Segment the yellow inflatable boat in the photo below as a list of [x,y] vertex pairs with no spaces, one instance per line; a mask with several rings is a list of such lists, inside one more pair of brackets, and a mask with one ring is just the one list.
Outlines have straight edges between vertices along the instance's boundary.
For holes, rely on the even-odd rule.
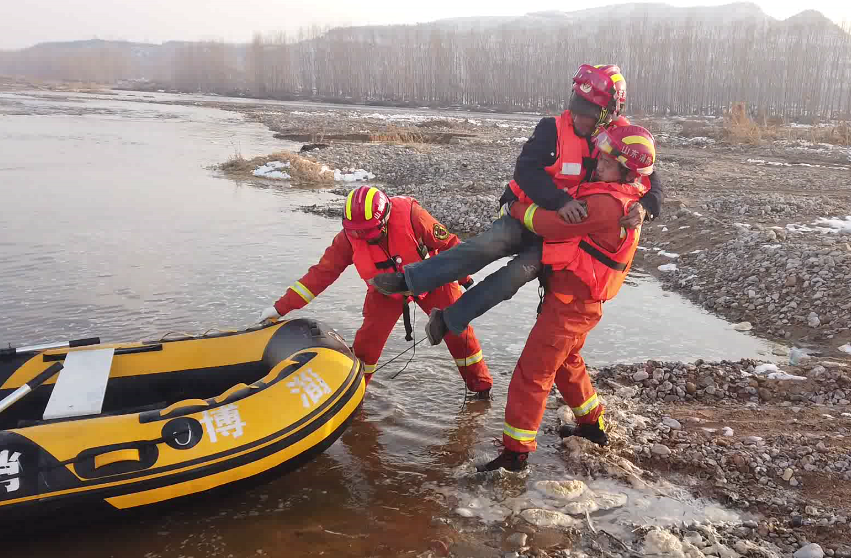
[[341,435],[364,396],[362,365],[335,331],[313,320],[299,319],[234,332],[130,344],[100,344],[98,339],[70,342],[59,348],[31,347],[0,350],[0,521],[53,512],[59,508],[94,505],[106,509],[129,509],[171,500],[249,479],[256,480],[293,470],[325,450]]

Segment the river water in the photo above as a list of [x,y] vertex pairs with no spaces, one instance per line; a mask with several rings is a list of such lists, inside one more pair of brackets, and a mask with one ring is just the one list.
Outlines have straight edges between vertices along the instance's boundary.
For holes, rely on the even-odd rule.
[[[248,157],[300,146],[274,139],[266,127],[245,121],[238,112],[152,101],[195,101],[201,98],[171,95],[98,96],[0,92],[0,342],[17,345],[98,335],[105,341],[149,339],[173,331],[199,333],[210,328],[246,327],[319,257],[339,229],[339,221],[298,212],[298,206],[339,198],[324,192],[265,182],[235,183],[212,169],[237,151]],[[494,401],[463,405],[463,387],[445,348],[419,344],[414,359],[396,379],[406,357],[375,374],[361,414],[340,441],[307,467],[262,487],[120,522],[64,533],[62,547],[54,537],[17,541],[21,551],[41,555],[94,556],[393,556],[422,551],[443,528],[431,518],[452,512],[445,492],[473,455],[494,451],[490,441],[499,436],[509,376],[536,316],[537,294],[534,283],[474,323],[495,380]],[[764,355],[772,349],[767,342],[741,333],[674,294],[663,291],[655,280],[636,271],[618,298],[606,305],[604,319],[590,336],[583,352],[590,366],[646,360],[736,359]],[[313,316],[334,327],[350,341],[360,322],[364,285],[352,267],[310,306],[294,315]],[[560,460],[551,435],[542,435],[536,479],[558,474]],[[407,347],[400,322],[386,348],[382,363]],[[418,310],[416,336],[421,336],[426,317]],[[474,276],[479,279],[502,263],[498,262]]]

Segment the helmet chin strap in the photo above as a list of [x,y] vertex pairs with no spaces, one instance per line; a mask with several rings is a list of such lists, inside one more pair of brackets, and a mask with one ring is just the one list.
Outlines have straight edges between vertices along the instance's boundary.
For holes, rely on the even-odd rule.
[[367,243],[371,245],[376,245],[378,244],[386,237],[387,231],[386,225],[385,225],[381,227],[381,234],[375,238],[373,239],[367,240]]

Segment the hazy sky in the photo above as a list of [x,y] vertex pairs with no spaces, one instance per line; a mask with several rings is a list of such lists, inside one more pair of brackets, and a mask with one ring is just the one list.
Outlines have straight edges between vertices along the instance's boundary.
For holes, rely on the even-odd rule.
[[[249,41],[254,31],[291,30],[310,25],[354,25],[422,22],[451,17],[498,15],[521,15],[530,11],[553,10],[571,11],[583,8],[610,5],[618,0],[589,0],[583,3],[546,0],[509,1],[501,0],[432,0],[414,3],[397,0],[374,0],[363,2],[348,0],[152,0],[0,0],[0,48],[18,48],[49,40],[118,39],[159,43],[167,40],[223,39],[229,41]],[[835,21],[851,20],[851,0],[756,0],[769,16],[783,19],[806,9],[817,9]],[[727,4],[730,0],[672,0],[666,3],[678,6]]]

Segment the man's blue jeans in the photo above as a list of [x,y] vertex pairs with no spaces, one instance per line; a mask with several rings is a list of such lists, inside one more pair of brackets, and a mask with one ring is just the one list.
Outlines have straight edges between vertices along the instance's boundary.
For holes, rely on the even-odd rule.
[[542,239],[527,230],[521,222],[505,214],[495,221],[490,229],[444,252],[422,261],[406,265],[404,269],[405,279],[410,290],[416,295],[424,293],[477,272],[498,259],[517,254],[510,262],[464,293],[456,303],[444,309],[444,321],[451,332],[461,334],[471,321],[503,301],[512,298],[522,285],[537,277],[542,267]]

